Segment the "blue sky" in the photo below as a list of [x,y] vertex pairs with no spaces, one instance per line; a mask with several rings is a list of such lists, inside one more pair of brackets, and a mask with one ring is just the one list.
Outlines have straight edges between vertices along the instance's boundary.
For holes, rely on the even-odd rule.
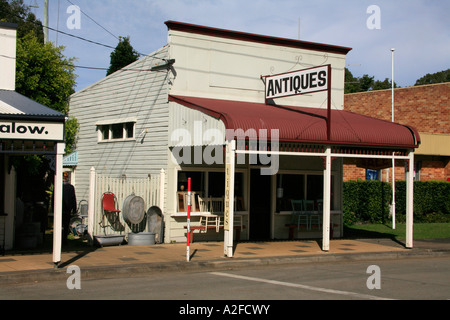
[[[450,1],[445,0],[287,0],[106,0],[49,0],[49,26],[58,30],[114,47],[118,44],[117,36],[130,36],[132,46],[140,53],[148,54],[167,44],[167,29],[163,22],[171,20],[239,31],[295,39],[299,39],[299,28],[301,40],[351,47],[352,51],[347,56],[347,66],[356,77],[367,74],[380,81],[391,77],[391,48],[395,48],[395,82],[402,87],[414,85],[415,81],[426,74],[448,69],[450,64],[450,23],[447,16],[450,11]],[[64,55],[77,58],[76,65],[101,68],[109,68],[111,49],[50,31],[49,35],[50,41],[66,47]],[[107,71],[101,70],[77,69],[77,91],[103,78]],[[82,12],[79,29],[69,29],[67,22],[74,13],[66,11],[72,3],[79,6]],[[26,4],[36,4],[40,7],[31,10],[44,22],[44,0],[24,0]],[[378,6],[379,16],[373,11],[366,12],[371,5]],[[367,26],[368,19],[374,25],[378,23],[379,28],[371,29]]]

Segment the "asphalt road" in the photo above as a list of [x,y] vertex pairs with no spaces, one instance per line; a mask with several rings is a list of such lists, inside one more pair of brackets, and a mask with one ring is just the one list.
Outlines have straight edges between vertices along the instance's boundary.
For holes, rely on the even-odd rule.
[[[202,272],[158,272],[144,276],[108,279],[84,280],[76,277],[76,272],[67,275],[67,281],[49,282],[4,287],[0,287],[0,300],[155,300],[178,301],[171,312],[189,312],[186,302],[193,301],[202,302],[204,307],[208,307],[208,300],[220,300],[224,302],[215,312],[230,312],[234,310],[224,310],[226,301],[236,302],[240,300],[251,301],[253,306],[258,305],[258,301],[279,300],[360,300],[392,299],[409,300],[450,300],[450,257],[438,258],[348,262],[304,264],[271,267],[243,268],[232,270],[222,270]],[[192,310],[196,312],[207,312],[207,309]],[[249,308],[241,312],[249,312]],[[239,312],[236,306],[235,312]]]

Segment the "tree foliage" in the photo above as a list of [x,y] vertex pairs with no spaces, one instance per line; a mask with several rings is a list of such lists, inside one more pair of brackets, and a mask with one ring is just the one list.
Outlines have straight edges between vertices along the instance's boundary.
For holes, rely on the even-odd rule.
[[68,98],[74,91],[75,80],[76,76],[74,72],[75,68],[73,64],[74,59],[66,59],[63,54],[64,47],[54,47],[51,43],[41,44],[34,35],[30,33],[23,37],[17,40],[16,86],[16,91],[43,105],[47,106],[64,114],[68,114]]
[[18,38],[21,38],[28,34],[32,33],[37,38],[40,43],[44,43],[44,38],[43,25],[30,10],[29,7],[24,4],[23,0],[0,0],[0,21],[18,24],[17,33]]
[[110,56],[111,57],[110,62],[110,66],[107,72],[107,76],[138,60],[139,56],[140,56],[138,52],[134,50],[130,43],[130,37],[119,37],[119,42],[117,46]]
[[[29,98],[35,101],[64,114],[68,114],[69,110],[68,98],[74,91],[76,77],[75,73],[74,58],[67,58],[63,55],[64,47],[56,47],[51,43],[44,44],[44,36],[42,24],[30,11],[29,7],[24,4],[23,0],[0,0],[0,20],[4,22],[17,23],[16,78],[16,91]],[[66,130],[65,134],[66,140],[66,152],[71,152],[74,147],[78,126],[77,120],[72,118],[67,121],[65,126]]]
[[448,69],[443,71],[437,72],[433,74],[427,74],[416,81],[415,85],[422,85],[438,83],[450,82],[450,69]]
[[[373,79],[375,78],[365,74],[361,77],[357,78],[353,76],[351,72],[346,68],[345,71],[345,82],[344,89],[346,94],[349,93],[363,92],[373,90],[391,89],[392,85],[392,81],[387,78],[383,81]],[[394,81],[394,87],[397,88],[397,85]]]

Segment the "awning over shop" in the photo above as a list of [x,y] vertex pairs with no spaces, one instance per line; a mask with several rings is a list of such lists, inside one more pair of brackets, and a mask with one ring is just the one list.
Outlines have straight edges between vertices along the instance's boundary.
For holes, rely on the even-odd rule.
[[[394,148],[417,148],[420,143],[419,133],[412,127],[365,116],[342,110],[331,110],[331,136],[329,141],[327,137],[327,109],[282,106],[248,102],[170,95],[169,100],[204,113],[220,120],[225,124],[226,129],[236,130],[240,129],[247,134],[251,132],[258,134],[262,128],[267,130],[269,140],[271,129],[279,129],[279,142],[335,145],[344,146],[356,146]],[[259,137],[246,136],[251,139]]]

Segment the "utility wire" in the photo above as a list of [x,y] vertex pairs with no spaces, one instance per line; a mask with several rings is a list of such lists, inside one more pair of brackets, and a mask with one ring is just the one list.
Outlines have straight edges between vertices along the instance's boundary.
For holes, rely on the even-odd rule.
[[[48,26],[42,25],[38,23],[33,21],[28,21],[40,27],[46,28],[52,31],[71,37],[84,41],[97,45],[101,46],[115,50],[117,48],[115,47],[98,42],[91,40],[78,36],[59,30],[53,28]],[[166,61],[166,59],[161,58],[154,56],[154,58],[164,61]],[[19,15],[14,15],[18,18],[24,20],[24,18]],[[146,56],[148,55],[138,52],[137,53],[141,56]]]
[[[101,25],[96,21],[88,15],[79,7],[81,12],[92,21],[108,33],[118,40],[121,40],[118,37]],[[70,3],[70,4],[75,5],[74,3],[69,0],[66,1]]]

